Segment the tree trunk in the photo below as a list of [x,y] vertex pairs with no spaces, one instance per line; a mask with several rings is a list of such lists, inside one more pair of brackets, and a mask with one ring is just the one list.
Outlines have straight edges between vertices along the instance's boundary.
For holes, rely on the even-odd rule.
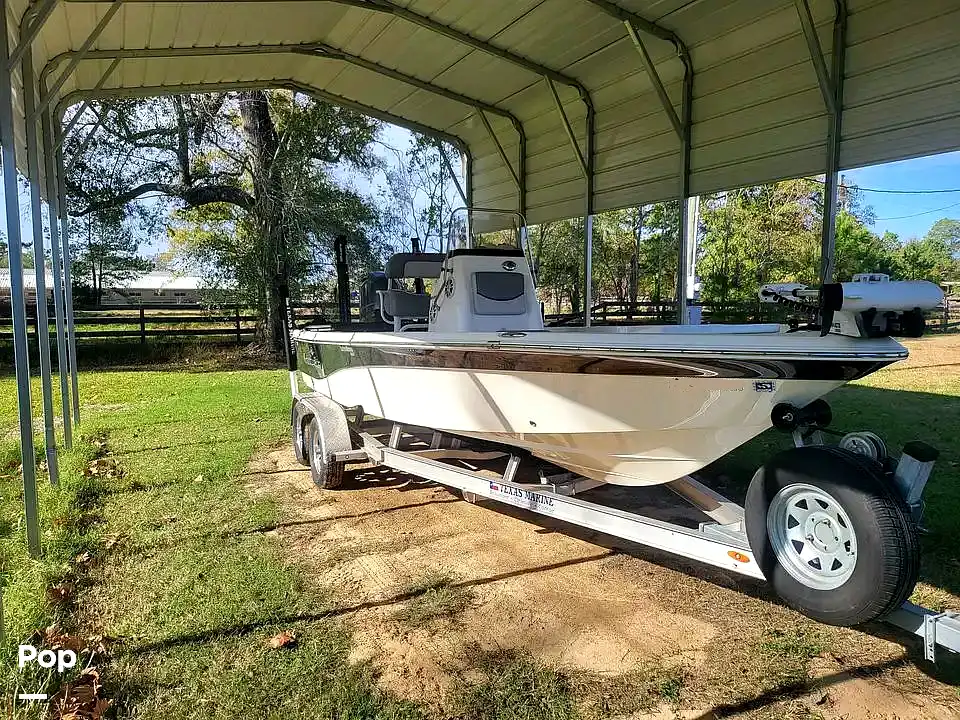
[[287,293],[288,277],[282,179],[282,172],[274,165],[280,143],[270,111],[267,95],[262,90],[240,93],[240,108],[243,132],[252,174],[255,201],[253,215],[261,243],[263,282],[265,290],[265,307],[261,308],[261,338],[272,352],[279,353],[283,352],[283,304]]

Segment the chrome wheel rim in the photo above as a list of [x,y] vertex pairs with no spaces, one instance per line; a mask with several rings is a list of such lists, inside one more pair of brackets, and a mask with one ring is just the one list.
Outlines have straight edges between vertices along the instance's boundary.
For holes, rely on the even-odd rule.
[[810,484],[794,484],[782,489],[771,501],[767,513],[767,533],[778,561],[792,577],[807,587],[819,590],[831,590],[839,587],[849,580],[856,566],[857,550],[856,534],[851,520],[839,502],[830,494]]
[[311,434],[311,443],[312,451],[310,454],[310,459],[314,466],[318,470],[322,468],[326,462],[322,431],[317,426]]

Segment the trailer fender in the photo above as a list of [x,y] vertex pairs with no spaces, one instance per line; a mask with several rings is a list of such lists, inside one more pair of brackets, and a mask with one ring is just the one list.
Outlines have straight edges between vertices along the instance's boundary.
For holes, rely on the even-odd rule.
[[309,393],[295,398],[291,410],[291,434],[295,457],[299,463],[305,466],[309,465],[309,449],[307,445],[308,440],[306,430],[312,419],[316,418],[322,432],[322,439],[326,455],[350,450],[352,446],[347,419],[343,408],[328,397],[319,393]]

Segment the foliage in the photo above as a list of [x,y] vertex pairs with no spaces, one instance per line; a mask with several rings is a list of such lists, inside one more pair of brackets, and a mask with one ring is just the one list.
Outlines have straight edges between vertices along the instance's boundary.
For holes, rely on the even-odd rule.
[[791,281],[809,283],[816,283],[819,251],[820,221],[819,209],[822,199],[822,187],[810,180],[801,179],[760,186],[744,188],[701,198],[701,222],[704,230],[698,267],[702,285],[702,299],[722,302],[754,299],[759,286],[766,283]]
[[[379,164],[369,148],[380,127],[376,120],[287,91],[253,91],[245,92],[112,101],[98,106],[102,122],[85,152],[78,157],[67,179],[70,213],[81,218],[147,198],[160,198],[151,202],[174,210],[171,241],[182,258],[219,278],[235,282],[242,295],[260,311],[262,338],[274,350],[281,346],[281,301],[292,279],[304,278],[306,287],[328,278],[334,236],[342,233],[348,237],[355,266],[379,262],[376,210],[357,193],[336,184],[330,170],[340,164],[368,173]],[[68,158],[79,152],[78,139],[72,135],[65,148]]]
[[139,274],[150,270],[152,266],[150,262],[139,256],[138,243],[131,230],[124,223],[123,208],[112,208],[85,216],[72,224],[75,253],[72,281],[78,290],[87,289],[92,301],[99,304],[106,289],[118,286]]
[[837,215],[834,275],[838,280],[847,280],[857,273],[866,272],[881,272],[895,277],[901,270],[897,262],[897,253],[899,246],[896,235],[887,232],[881,237],[870,231],[858,218],[846,211],[840,211]]
[[395,240],[395,252],[410,250],[405,241],[409,238],[419,238],[421,251],[440,252],[445,249],[452,223],[462,223],[463,217],[457,216],[451,217],[453,210],[465,206],[444,162],[444,156],[451,163],[460,158],[459,150],[450,145],[415,133],[406,151],[386,146],[397,161],[385,170],[387,189],[383,222]]

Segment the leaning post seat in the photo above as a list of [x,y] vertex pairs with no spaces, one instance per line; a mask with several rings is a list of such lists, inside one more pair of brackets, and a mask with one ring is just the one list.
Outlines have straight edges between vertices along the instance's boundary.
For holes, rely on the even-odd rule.
[[391,256],[386,265],[385,272],[388,284],[388,289],[378,291],[381,315],[385,322],[393,324],[395,330],[400,330],[403,326],[403,321],[424,322],[429,317],[430,297],[425,294],[410,292],[398,286],[403,279],[421,279],[436,278],[440,276],[444,255],[440,253],[398,253]]
[[429,330],[439,332],[475,332],[543,330],[543,322],[540,307],[530,269],[522,249],[494,248],[456,248],[447,254],[439,281],[434,283],[429,320]]

